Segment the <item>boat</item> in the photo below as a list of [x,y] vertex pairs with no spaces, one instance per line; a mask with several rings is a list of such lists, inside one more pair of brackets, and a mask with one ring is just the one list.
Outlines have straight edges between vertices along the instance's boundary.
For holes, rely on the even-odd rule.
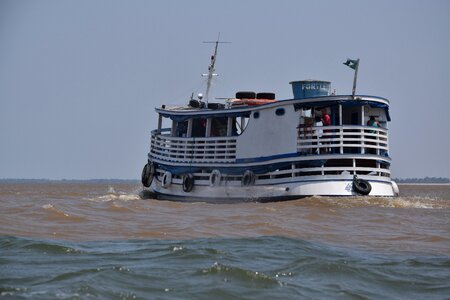
[[[289,200],[313,196],[329,196],[360,197],[367,196],[394,197],[399,194],[398,186],[390,177],[391,160],[388,140],[389,100],[378,96],[355,95],[357,64],[352,95],[337,95],[331,92],[331,82],[320,80],[300,80],[290,82],[293,93],[292,99],[278,100],[272,92],[239,91],[223,103],[209,102],[209,94],[217,57],[218,40],[207,72],[207,87],[205,95],[192,96],[181,105],[163,105],[154,109],[158,117],[157,127],[151,133],[150,150],[141,177],[144,189],[156,198],[179,201],[228,202],[260,202]],[[171,124],[164,129],[163,123]]]

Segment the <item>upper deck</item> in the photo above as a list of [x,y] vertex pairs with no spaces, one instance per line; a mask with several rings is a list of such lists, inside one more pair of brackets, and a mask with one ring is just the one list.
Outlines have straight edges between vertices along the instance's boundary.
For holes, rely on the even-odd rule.
[[222,109],[195,108],[188,105],[178,106],[164,106],[155,108],[155,111],[162,116],[173,120],[182,121],[192,118],[201,118],[220,117],[245,115],[257,110],[270,109],[291,104],[299,108],[308,107],[317,107],[326,106],[328,107],[341,105],[344,106],[361,106],[366,105],[379,108],[389,109],[389,100],[381,97],[364,95],[358,95],[354,98],[350,95],[335,95],[329,96],[308,98],[279,100],[274,102],[255,106],[226,106]]
[[[177,167],[189,166],[220,167],[239,167],[265,164],[280,163],[284,161],[303,161],[345,159],[369,159],[390,164],[388,140],[389,102],[386,98],[371,96],[343,96],[331,96],[302,99],[288,99],[256,106],[242,107],[232,107],[220,109],[202,109],[185,106],[156,108],[159,117],[158,128],[152,132],[150,157],[158,162]],[[325,113],[330,115],[330,124],[321,124],[314,121]],[[369,116],[377,116],[382,127],[368,126]],[[162,128],[162,118],[169,118],[172,122],[171,128]]]

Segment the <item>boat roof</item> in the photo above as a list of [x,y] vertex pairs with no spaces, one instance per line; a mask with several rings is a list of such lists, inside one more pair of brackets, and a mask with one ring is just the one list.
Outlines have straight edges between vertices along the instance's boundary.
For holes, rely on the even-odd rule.
[[242,106],[219,109],[195,108],[187,105],[181,106],[170,106],[164,105],[161,107],[155,108],[155,111],[164,117],[168,117],[179,122],[184,121],[190,118],[206,118],[217,117],[240,116],[249,115],[252,111],[264,109],[268,109],[289,104],[293,104],[297,108],[325,107],[340,104],[347,106],[369,105],[373,107],[384,108],[388,111],[389,105],[389,100],[376,96],[357,95],[354,99],[351,95],[334,95],[332,96],[317,97],[304,99],[292,99],[280,100],[256,106]]

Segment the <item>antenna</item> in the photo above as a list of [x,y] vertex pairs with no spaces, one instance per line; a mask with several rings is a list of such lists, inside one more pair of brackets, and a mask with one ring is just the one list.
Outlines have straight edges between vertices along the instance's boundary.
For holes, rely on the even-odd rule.
[[217,57],[218,45],[220,43],[232,43],[230,42],[226,42],[220,41],[220,32],[219,32],[217,40],[212,42],[211,41],[203,42],[204,43],[215,43],[215,46],[214,53],[211,57],[210,65],[208,67],[208,73],[206,74],[202,74],[202,76],[207,76],[207,88],[205,94],[205,99],[206,105],[208,105],[209,95],[213,77],[218,76],[218,75],[214,73],[215,71],[215,65]]

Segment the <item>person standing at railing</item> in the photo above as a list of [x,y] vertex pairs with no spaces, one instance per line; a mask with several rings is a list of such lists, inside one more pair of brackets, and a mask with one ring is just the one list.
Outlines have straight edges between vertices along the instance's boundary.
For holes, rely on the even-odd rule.
[[[367,123],[367,126],[376,127],[381,127],[381,125],[377,119],[376,121],[376,116],[370,116],[370,118]],[[372,130],[371,133],[376,133],[376,131],[374,130]]]
[[[381,124],[376,120],[376,116],[370,116],[370,118],[367,123],[367,126],[379,128],[377,127],[381,127]],[[377,153],[376,149],[367,149],[366,152],[368,153],[375,154]],[[369,135],[368,138],[373,139],[377,139],[377,137],[372,135]],[[378,133],[377,132],[376,130],[370,130],[369,133],[374,134]],[[377,145],[377,143],[370,143],[370,142],[367,144],[373,145]]]
[[329,114],[328,114],[326,109],[323,109],[322,112],[322,120],[323,126],[330,126],[331,124],[331,118]]
[[[328,114],[326,109],[322,109],[322,120],[323,126],[330,126],[331,124],[331,118],[329,114]],[[328,134],[332,131],[328,130],[323,130],[324,134],[324,138],[327,139],[331,138],[330,134]],[[325,147],[325,152],[329,152],[330,149],[326,148]],[[322,144],[329,144],[329,142],[325,142]]]

